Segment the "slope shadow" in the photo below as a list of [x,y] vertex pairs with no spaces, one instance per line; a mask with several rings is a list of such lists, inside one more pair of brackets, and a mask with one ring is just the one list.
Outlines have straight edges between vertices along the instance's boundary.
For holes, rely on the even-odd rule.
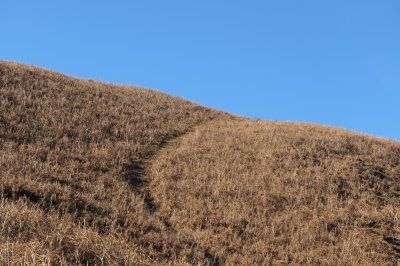
[[148,188],[149,182],[150,181],[145,178],[144,163],[140,161],[138,162],[133,162],[130,164],[123,164],[123,176],[126,181],[130,184],[131,188],[143,198],[146,209],[151,213],[153,213],[159,208],[152,197]]

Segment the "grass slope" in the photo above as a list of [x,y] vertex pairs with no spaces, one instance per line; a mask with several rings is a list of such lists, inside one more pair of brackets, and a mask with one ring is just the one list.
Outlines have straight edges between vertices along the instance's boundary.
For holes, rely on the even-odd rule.
[[203,260],[201,247],[195,250],[170,232],[162,229],[163,223],[152,212],[152,200],[146,191],[142,168],[146,161],[167,141],[186,132],[196,125],[223,115],[180,99],[149,90],[111,85],[69,78],[63,75],[23,65],[1,62],[0,68],[0,262],[27,263],[51,262],[52,264],[91,263],[99,264],[103,262],[112,264],[135,263],[149,263],[180,258],[180,253],[192,253]]
[[253,121],[232,116],[153,91],[71,78],[60,74],[24,65],[0,61],[0,264],[95,264],[118,265],[191,264],[210,265],[253,264],[392,265],[399,262],[400,254],[399,212],[400,182],[400,145],[396,142],[381,140],[337,129],[305,124]]
[[221,262],[230,265],[289,265],[397,265],[400,255],[400,145],[394,142],[379,140],[342,130],[307,124],[254,121],[225,121],[214,122],[198,127],[195,131],[184,136],[176,146],[161,152],[151,165],[151,193],[160,207],[158,212],[165,217],[169,217],[170,224],[183,235],[204,246]]

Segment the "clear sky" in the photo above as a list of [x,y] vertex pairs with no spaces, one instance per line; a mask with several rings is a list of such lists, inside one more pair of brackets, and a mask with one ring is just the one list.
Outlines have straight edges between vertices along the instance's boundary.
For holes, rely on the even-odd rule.
[[230,0],[183,0],[103,1],[99,0],[31,1],[0,1],[0,58],[41,66],[75,76],[125,84],[131,84],[155,89],[191,100],[195,102],[245,116],[270,120],[305,121],[340,127],[400,140],[400,1],[368,0],[303,1],[295,0],[254,1]]

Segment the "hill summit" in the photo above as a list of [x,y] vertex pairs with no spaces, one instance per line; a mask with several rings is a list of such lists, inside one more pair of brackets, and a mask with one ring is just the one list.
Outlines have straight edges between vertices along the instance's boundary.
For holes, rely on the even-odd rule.
[[237,265],[397,265],[400,260],[400,143],[393,141],[380,139],[340,129],[311,124],[256,121],[203,107],[182,99],[145,89],[73,78],[57,73],[26,65],[0,61],[0,264],[88,265]]

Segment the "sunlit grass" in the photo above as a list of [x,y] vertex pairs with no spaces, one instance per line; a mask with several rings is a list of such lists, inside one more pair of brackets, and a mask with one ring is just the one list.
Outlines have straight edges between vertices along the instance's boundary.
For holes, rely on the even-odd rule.
[[397,265],[400,255],[399,213],[400,181],[400,144],[337,129],[308,124],[270,122],[240,118],[199,106],[175,97],[144,89],[70,78],[63,75],[32,67],[0,61],[0,265],[57,265],[61,264],[132,265],[176,264],[203,265],[287,265]]

